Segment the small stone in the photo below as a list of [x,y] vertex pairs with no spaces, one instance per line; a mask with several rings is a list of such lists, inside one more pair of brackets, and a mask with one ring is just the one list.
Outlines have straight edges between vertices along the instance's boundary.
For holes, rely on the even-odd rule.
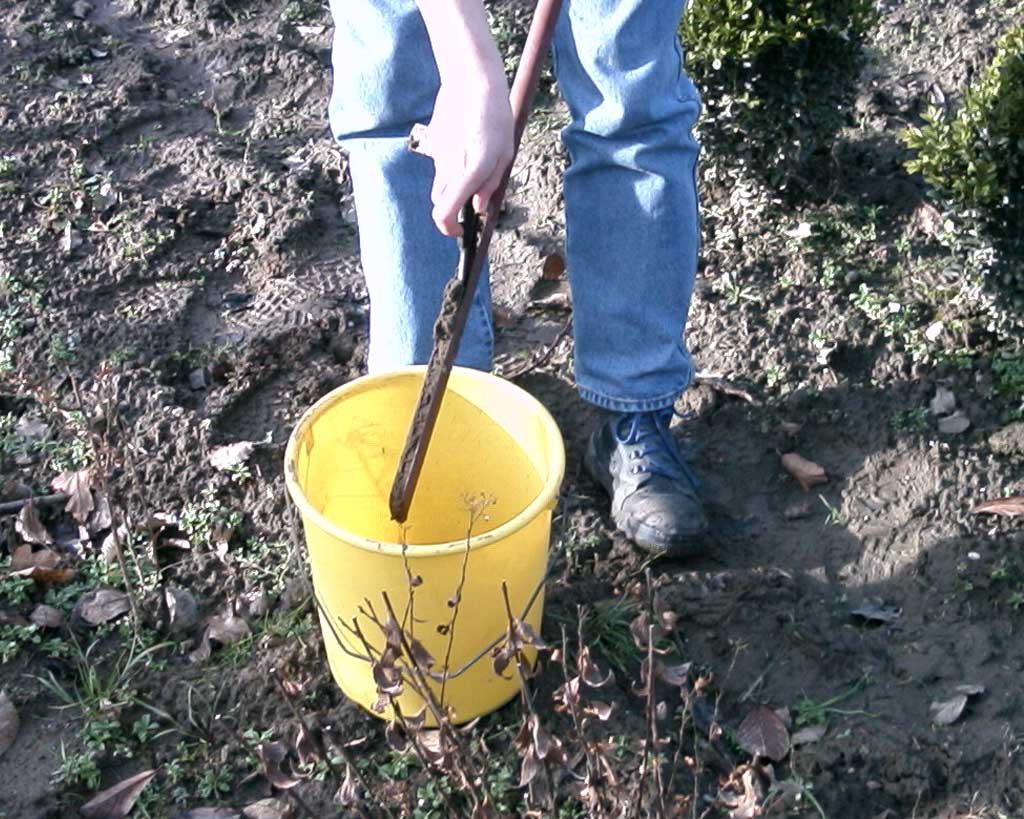
[[189,373],[188,379],[190,388],[195,391],[203,390],[207,388],[207,382],[205,372],[203,368],[197,368]]
[[1015,421],[1001,428],[989,437],[989,446],[995,453],[1006,455],[1017,455],[1024,454],[1024,421]]

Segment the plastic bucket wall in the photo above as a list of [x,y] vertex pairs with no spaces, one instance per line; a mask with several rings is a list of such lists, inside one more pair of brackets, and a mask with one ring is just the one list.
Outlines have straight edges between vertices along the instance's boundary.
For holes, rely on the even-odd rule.
[[[377,657],[385,642],[380,630],[360,609],[386,617],[382,593],[386,593],[398,618],[435,659],[434,671],[439,673],[450,650],[443,701],[454,709],[457,721],[465,722],[499,707],[519,691],[518,679],[495,674],[489,649],[502,641],[508,625],[501,583],[506,582],[512,611],[539,631],[552,511],[564,471],[564,446],[554,420],[536,400],[513,384],[480,371],[454,368],[406,524],[402,527],[390,519],[388,500],[397,464],[419,394],[425,367],[412,367],[355,380],[329,393],[304,414],[291,435],[286,452],[285,474],[289,493],[301,512],[329,665],[337,684],[352,699],[371,711],[379,699],[365,645],[345,627],[356,623]],[[399,702],[404,714],[422,710],[424,701],[406,686]],[[487,496],[494,500],[474,520],[472,500]],[[448,634],[454,611],[450,603],[459,588],[465,565],[458,616]],[[423,581],[410,589],[409,574]],[[430,683],[439,697],[442,685]]]

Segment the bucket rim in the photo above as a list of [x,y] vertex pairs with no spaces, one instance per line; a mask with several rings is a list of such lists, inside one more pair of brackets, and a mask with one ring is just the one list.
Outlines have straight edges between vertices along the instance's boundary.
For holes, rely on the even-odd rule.
[[358,535],[330,521],[310,503],[299,483],[297,472],[297,457],[300,433],[346,395],[366,390],[393,378],[425,374],[426,365],[410,365],[379,373],[363,375],[328,392],[303,412],[290,433],[285,453],[284,473],[287,492],[291,500],[299,509],[304,519],[335,539],[366,551],[393,556],[420,557],[440,556],[477,549],[509,537],[529,524],[544,511],[553,507],[564,477],[565,461],[564,440],[556,423],[547,408],[528,392],[504,378],[484,371],[458,366],[452,368],[452,376],[489,381],[534,405],[545,436],[553,445],[548,448],[547,476],[540,490],[530,503],[510,520],[487,532],[458,540],[437,543],[404,545],[375,540]]

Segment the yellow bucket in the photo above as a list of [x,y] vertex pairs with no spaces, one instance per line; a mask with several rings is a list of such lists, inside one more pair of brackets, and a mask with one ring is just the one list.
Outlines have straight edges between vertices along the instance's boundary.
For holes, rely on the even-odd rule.
[[[397,465],[419,395],[425,367],[411,367],[354,380],[328,394],[302,415],[288,442],[285,459],[286,486],[302,517],[328,662],[336,682],[351,699],[381,716],[390,717],[390,708],[374,711],[379,696],[371,665],[386,645],[380,628],[372,620],[385,621],[384,592],[406,634],[415,638],[435,660],[428,686],[461,723],[498,708],[518,693],[519,680],[509,667],[504,676],[495,673],[490,650],[504,641],[508,620],[501,584],[506,583],[512,612],[539,632],[552,512],[564,472],[564,445],[554,420],[534,398],[509,382],[481,371],[454,367],[406,524],[400,526],[390,519],[388,500]],[[419,713],[426,701],[406,684],[397,701],[404,715]],[[458,617],[452,622],[459,588]]]

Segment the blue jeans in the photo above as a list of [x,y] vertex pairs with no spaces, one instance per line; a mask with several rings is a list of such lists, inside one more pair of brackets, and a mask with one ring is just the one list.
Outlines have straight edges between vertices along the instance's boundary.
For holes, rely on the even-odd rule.
[[[676,32],[685,0],[564,0],[552,47],[559,89],[571,112],[571,122],[562,135],[571,159],[564,181],[567,244],[566,257],[573,301],[575,375],[580,397],[606,409],[631,412],[665,408],[690,382],[693,370],[683,338],[697,264],[699,233],[695,174],[699,149],[690,131],[699,113],[698,93],[683,71],[681,51]],[[424,25],[413,0],[330,0],[336,27],[333,48],[334,84],[329,110],[332,132],[348,152],[358,220],[362,262],[371,302],[369,370],[378,371],[428,360],[443,286],[453,273],[458,257],[457,244],[439,233],[431,220],[432,160],[408,150],[405,141],[414,123],[429,121],[440,81]],[[487,370],[492,364],[493,338],[488,287],[481,285],[471,312],[456,363]]]

